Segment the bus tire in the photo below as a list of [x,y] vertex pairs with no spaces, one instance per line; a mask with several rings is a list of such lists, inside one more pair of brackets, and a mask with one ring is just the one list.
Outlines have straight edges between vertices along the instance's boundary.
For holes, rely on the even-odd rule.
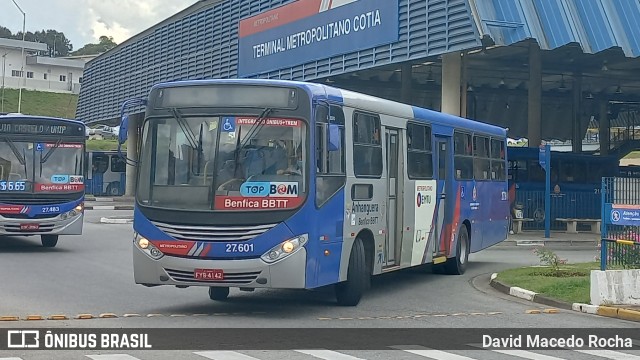
[[356,238],[351,251],[349,261],[347,277],[346,281],[336,284],[335,287],[336,298],[339,305],[344,306],[357,306],[368,284],[368,280],[370,280],[370,275],[367,270],[365,251],[363,242],[360,238]]
[[58,235],[41,235],[41,242],[43,247],[45,247],[52,248],[56,246],[58,241]]
[[120,194],[120,183],[118,182],[112,182],[114,183],[110,183],[107,188],[107,194],[111,196],[119,196]]
[[230,291],[229,287],[209,287],[209,296],[211,300],[219,301],[223,301],[227,299],[230,292]]
[[458,236],[458,240],[456,246],[456,256],[447,260],[444,267],[446,274],[451,275],[462,275],[466,270],[469,255],[470,251],[470,244],[468,231],[466,226],[462,225],[460,229]]

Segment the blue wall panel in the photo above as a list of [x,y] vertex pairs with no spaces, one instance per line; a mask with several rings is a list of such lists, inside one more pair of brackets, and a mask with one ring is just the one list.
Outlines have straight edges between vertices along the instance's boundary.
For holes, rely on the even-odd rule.
[[597,52],[616,46],[616,44],[610,24],[607,22],[601,0],[577,0],[575,4],[583,26],[588,37],[591,48],[592,51]]
[[567,44],[576,40],[568,24],[569,18],[566,13],[561,0],[534,0],[534,3],[539,15],[540,21],[545,32],[548,43],[551,48],[556,48]]
[[640,1],[636,0],[617,0],[613,2],[616,8],[623,28],[633,56],[640,56]]
[[640,56],[640,0],[468,0],[481,27],[480,31],[483,36],[488,36],[498,45],[507,46],[526,39],[536,39],[543,50],[552,50],[571,43],[578,43],[586,53],[595,53],[615,47],[620,47],[627,56],[634,57]]
[[[105,121],[118,118],[120,102],[130,97],[144,97],[152,85],[163,81],[210,78],[237,78],[238,48],[238,24],[240,20],[290,2],[289,0],[226,0],[167,24],[162,25],[132,42],[124,44],[87,64],[84,74],[77,110],[77,118],[86,122]],[[294,66],[256,75],[257,78],[278,78],[308,81],[352,71],[411,60],[479,46],[479,38],[470,10],[468,0],[399,0],[399,41],[391,44],[312,61]]]

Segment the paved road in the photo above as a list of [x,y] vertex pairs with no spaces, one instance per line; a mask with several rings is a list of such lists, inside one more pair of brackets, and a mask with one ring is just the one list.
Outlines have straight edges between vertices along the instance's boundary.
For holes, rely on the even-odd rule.
[[[436,275],[422,270],[409,270],[376,278],[370,291],[357,308],[335,306],[334,294],[328,289],[313,291],[259,290],[249,293],[232,290],[229,302],[213,302],[208,299],[206,288],[179,289],[168,287],[146,288],[133,283],[131,259],[131,225],[99,224],[100,217],[128,213],[96,210],[87,212],[84,235],[80,237],[63,237],[55,249],[43,249],[36,238],[4,238],[0,243],[0,270],[6,275],[2,283],[0,315],[44,315],[63,314],[71,318],[84,313],[96,316],[106,313],[117,314],[118,318],[103,318],[88,320],[61,320],[0,322],[0,327],[6,327],[159,328],[201,328],[226,327],[255,328],[278,327],[311,328],[427,328],[442,327],[465,328],[625,327],[638,328],[636,323],[565,311],[555,314],[525,314],[526,310],[544,307],[501,294],[488,286],[489,274],[510,267],[537,264],[537,259],[529,247],[500,246],[472,255],[469,271],[463,276]],[[434,359],[464,360],[463,355],[473,359],[518,359],[513,356],[486,350],[472,352],[450,351],[442,353],[395,351],[391,352],[350,352],[309,354],[294,351],[278,352],[243,351],[234,353],[152,352],[114,352],[120,357],[92,357],[104,360],[165,359],[216,359],[225,360],[326,358],[331,359],[418,359],[429,353]],[[560,247],[557,253],[572,262],[592,260],[596,253],[595,248]],[[55,353],[18,352],[6,355],[21,359],[49,359]],[[58,351],[54,357],[62,359],[88,359],[82,351],[70,352]],[[575,352],[563,352],[562,356],[545,354],[567,359],[597,359],[591,355]],[[526,353],[520,353],[521,358],[555,360]]]

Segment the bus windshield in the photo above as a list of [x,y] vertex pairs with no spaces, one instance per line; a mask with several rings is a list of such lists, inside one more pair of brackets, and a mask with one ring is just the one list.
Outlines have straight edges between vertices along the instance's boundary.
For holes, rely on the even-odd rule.
[[290,209],[301,205],[305,197],[307,165],[306,125],[301,119],[268,117],[268,108],[259,116],[182,116],[179,111],[174,109],[172,118],[152,118],[145,121],[137,196],[140,204],[162,208],[218,211],[267,210]]
[[84,190],[83,167],[83,160],[84,146],[80,143],[63,142],[62,140],[42,142],[24,141],[16,141],[6,138],[0,141],[0,193],[19,192],[56,193],[72,193]]

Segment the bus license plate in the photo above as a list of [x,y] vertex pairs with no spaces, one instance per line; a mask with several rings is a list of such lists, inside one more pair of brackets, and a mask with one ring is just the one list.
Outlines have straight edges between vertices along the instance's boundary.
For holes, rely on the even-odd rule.
[[194,272],[194,278],[197,280],[223,280],[224,278],[224,273],[222,269],[195,269]]
[[38,230],[39,228],[39,224],[21,224],[20,226],[20,230]]

